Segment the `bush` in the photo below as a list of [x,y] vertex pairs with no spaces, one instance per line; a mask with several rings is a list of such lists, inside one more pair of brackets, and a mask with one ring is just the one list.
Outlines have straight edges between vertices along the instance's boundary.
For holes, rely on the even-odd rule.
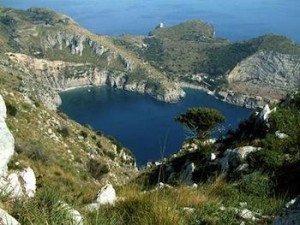
[[112,143],[117,146],[117,151],[120,152],[120,151],[123,147],[123,145],[118,141],[117,141],[115,137],[108,135],[109,136],[105,136],[110,140],[111,140]]
[[81,136],[85,139],[88,137],[88,133],[86,131],[82,130],[79,132],[80,137]]
[[102,145],[100,141],[97,141],[96,144],[97,147],[101,149],[102,147]]
[[99,137],[103,136],[103,132],[99,130],[97,132],[96,130],[96,135],[101,136]]
[[91,125],[89,124],[84,124],[84,128],[85,127],[90,130],[92,131],[93,129]]
[[55,157],[46,149],[42,143],[37,142],[19,143],[17,142],[15,145],[16,151],[17,153],[25,155],[27,157],[32,160],[36,161],[40,161],[44,163],[53,163],[51,162],[55,161]]
[[65,120],[69,119],[69,117],[64,113],[60,111],[57,111],[57,114],[62,118]]
[[105,155],[106,155],[112,160],[114,160],[116,157],[115,153],[111,151],[105,151]]
[[95,179],[99,179],[104,175],[108,173],[109,173],[109,169],[108,165],[104,164],[103,163],[99,161],[94,159],[90,159],[88,163],[88,169],[89,171]]
[[239,184],[239,188],[241,192],[249,195],[253,195],[261,197],[266,197],[272,194],[274,186],[270,177],[264,174],[257,172],[252,174],[251,174],[242,178]]
[[70,136],[70,131],[69,127],[65,126],[67,125],[62,125],[60,129],[57,131],[65,138]]
[[17,106],[12,104],[12,103],[8,101],[6,102],[5,102],[7,110],[7,114],[14,117],[16,116],[18,109],[17,111]]

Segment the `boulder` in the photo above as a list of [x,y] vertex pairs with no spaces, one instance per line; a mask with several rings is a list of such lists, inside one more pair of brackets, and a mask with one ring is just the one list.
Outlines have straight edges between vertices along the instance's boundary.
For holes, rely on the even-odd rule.
[[281,215],[276,217],[275,218],[273,221],[273,225],[300,225],[300,197],[293,199],[289,202],[287,203],[285,207],[282,211]]
[[6,108],[5,103],[1,95],[0,96],[0,177],[4,175],[7,171],[7,165],[14,153],[14,140],[13,136],[7,127],[5,120],[6,118]]
[[83,225],[83,218],[81,214],[75,209],[69,206],[67,203],[63,202],[59,202],[59,209],[64,211],[66,214],[68,221],[70,224],[77,225]]
[[1,209],[0,210],[0,224],[3,225],[20,225],[20,224],[15,218],[8,214],[5,210]]
[[193,177],[193,173],[195,169],[195,167],[194,163],[186,163],[183,170],[181,171],[180,178],[181,181],[187,184],[191,184],[192,185],[194,183],[192,179]]
[[210,160],[213,161],[217,158],[215,154],[213,153],[211,153],[210,156]]
[[34,197],[36,190],[36,178],[33,170],[29,167],[21,171],[12,173],[7,176],[0,179],[0,189],[2,193],[5,193],[10,195],[10,197],[15,198],[27,197],[30,198]]
[[116,193],[115,190],[111,184],[107,184],[102,188],[101,189],[98,193],[96,201],[99,205],[109,204],[113,205],[117,199]]
[[19,173],[19,178],[20,178],[24,193],[24,195],[30,198],[34,197],[36,190],[36,179],[34,171],[29,167]]
[[271,110],[268,104],[267,103],[259,114],[259,119],[262,121],[267,122],[271,113],[274,112],[276,112],[276,107]]
[[231,168],[235,168],[237,167],[241,164],[242,160],[246,158],[249,153],[257,151],[261,149],[262,148],[250,146],[242,146],[244,147],[239,147],[232,150],[233,149],[228,149],[223,153],[223,157],[219,160],[219,164],[220,164],[223,171],[227,171],[231,166]]
[[245,209],[240,210],[239,215],[240,217],[246,220],[250,220],[254,221],[258,219],[256,216],[258,215],[255,213],[254,213],[248,209],[245,208]]
[[280,139],[284,139],[289,137],[287,134],[283,133],[282,132],[278,130],[278,131],[275,132],[276,137],[278,137]]
[[111,184],[108,184],[101,188],[97,195],[97,197],[96,202],[92,203],[87,205],[86,208],[89,211],[94,211],[98,210],[101,205],[109,204],[113,206],[117,199],[117,198],[115,190]]

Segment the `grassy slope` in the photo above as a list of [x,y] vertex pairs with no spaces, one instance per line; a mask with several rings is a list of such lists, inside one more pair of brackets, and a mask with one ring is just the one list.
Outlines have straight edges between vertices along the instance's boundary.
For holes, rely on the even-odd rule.
[[[135,167],[131,165],[135,161],[125,162],[118,155],[122,148],[120,144],[106,137],[102,133],[97,134],[88,127],[84,127],[69,119],[66,115],[49,110],[39,102],[33,102],[25,98],[14,88],[13,84],[20,82],[16,74],[8,73],[0,69],[1,82],[0,83],[0,93],[4,98],[7,106],[8,116],[6,121],[10,130],[13,134],[16,143],[15,148],[16,153],[9,165],[9,169],[13,170],[25,168],[28,166],[32,167],[36,174],[37,178],[38,192],[46,192],[54,189],[60,200],[64,200],[72,204],[83,205],[92,202],[95,198],[100,186],[108,181],[118,184],[126,182],[136,174]],[[9,201],[4,203],[9,209]]]

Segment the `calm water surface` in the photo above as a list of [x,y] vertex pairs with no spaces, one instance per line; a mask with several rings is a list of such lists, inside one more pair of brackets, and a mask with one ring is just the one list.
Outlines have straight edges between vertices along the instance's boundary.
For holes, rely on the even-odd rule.
[[94,130],[102,130],[105,134],[114,136],[126,146],[132,150],[136,156],[139,164],[143,164],[148,161],[160,159],[162,155],[167,156],[178,151],[181,145],[183,140],[187,137],[187,133],[180,124],[174,121],[175,116],[186,111],[188,107],[195,106],[202,106],[215,108],[221,111],[225,115],[227,120],[225,126],[226,128],[231,127],[236,127],[239,121],[245,118],[250,114],[250,110],[224,103],[202,92],[195,90],[187,89],[187,97],[176,104],[170,104],[159,102],[148,96],[105,87],[88,89],[84,88],[61,93],[63,104],[59,109],[66,113],[71,118],[82,124],[90,124]]
[[98,33],[110,35],[119,35],[125,33],[136,34],[146,34],[161,21],[168,26],[176,24],[189,19],[201,19],[206,21],[215,25],[218,36],[227,38],[231,40],[239,40],[246,39],[262,35],[268,33],[274,33],[284,35],[292,38],[299,43],[300,41],[300,28],[299,24],[300,20],[300,0],[196,0],[174,0],[170,1],[154,0],[52,0],[0,0],[0,5],[17,8],[24,9],[35,6],[46,7],[66,14],[72,17],[82,25],[92,31]]

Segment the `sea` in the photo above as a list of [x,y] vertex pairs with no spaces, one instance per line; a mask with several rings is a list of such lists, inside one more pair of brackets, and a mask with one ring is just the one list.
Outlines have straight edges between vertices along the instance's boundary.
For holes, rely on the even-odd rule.
[[202,91],[191,89],[185,89],[187,96],[177,103],[173,104],[160,102],[149,96],[144,95],[107,87],[95,87],[91,88],[80,88],[60,93],[63,103],[59,109],[67,114],[72,119],[84,125],[90,125],[96,131],[100,130],[107,135],[112,135],[126,147],[133,151],[139,165],[144,165],[148,162],[159,160],[178,152],[184,140],[191,138],[191,133],[180,124],[174,120],[175,117],[184,112],[190,107],[208,107],[218,109],[226,118],[226,122],[217,128],[212,135],[212,139],[225,134],[226,130],[236,128],[239,122],[247,118],[252,111],[248,109],[229,104],[216,99]]

